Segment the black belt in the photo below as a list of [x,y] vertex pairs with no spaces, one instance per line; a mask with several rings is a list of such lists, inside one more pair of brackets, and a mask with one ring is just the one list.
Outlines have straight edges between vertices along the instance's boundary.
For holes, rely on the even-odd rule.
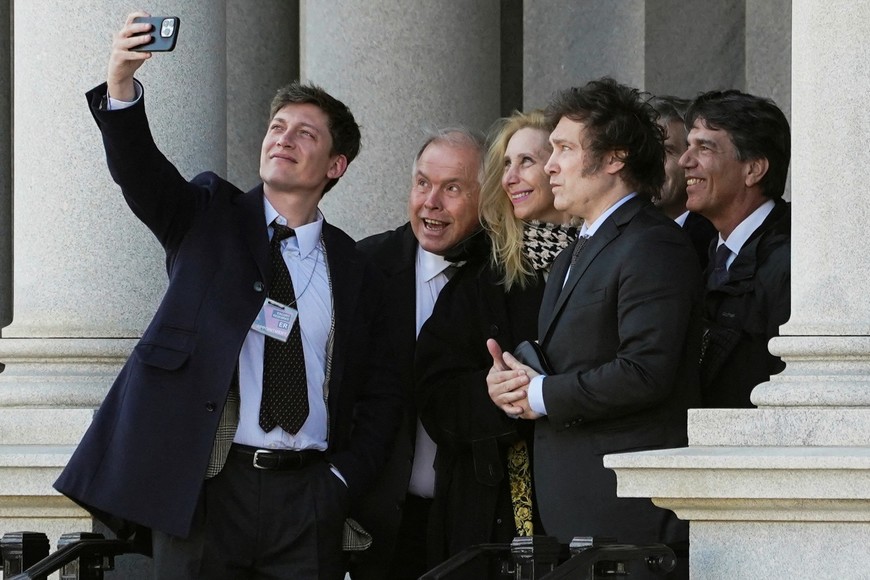
[[316,450],[292,450],[264,449],[233,443],[229,451],[235,455],[250,458],[252,467],[265,470],[296,470],[325,460],[325,452]]

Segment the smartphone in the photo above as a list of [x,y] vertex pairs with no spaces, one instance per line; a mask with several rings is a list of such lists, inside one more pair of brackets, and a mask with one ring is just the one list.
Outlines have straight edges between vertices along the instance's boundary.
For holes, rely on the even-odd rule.
[[149,52],[165,52],[172,51],[175,47],[181,20],[177,17],[169,17],[153,16],[151,17],[135,17],[133,23],[142,23],[146,22],[152,24],[152,29],[150,33],[152,37],[152,41],[136,47],[130,50],[136,51]]

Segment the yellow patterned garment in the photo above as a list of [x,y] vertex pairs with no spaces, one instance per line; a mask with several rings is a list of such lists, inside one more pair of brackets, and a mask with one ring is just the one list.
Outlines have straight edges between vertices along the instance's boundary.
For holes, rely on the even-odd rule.
[[528,450],[525,440],[520,440],[508,449],[508,471],[517,536],[533,536],[532,509],[532,477]]

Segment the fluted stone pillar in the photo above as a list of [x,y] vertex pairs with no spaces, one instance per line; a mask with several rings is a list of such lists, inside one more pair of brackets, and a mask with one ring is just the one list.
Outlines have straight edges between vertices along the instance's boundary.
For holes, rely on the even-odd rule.
[[858,578],[870,568],[870,393],[870,302],[866,297],[866,272],[870,266],[870,241],[866,235],[869,207],[864,191],[870,178],[870,112],[865,101],[870,86],[869,5],[846,1],[808,0],[794,3],[792,14],[792,186],[792,317],[769,347],[787,362],[786,370],[752,391],[757,410],[690,410],[688,449],[607,456],[604,464],[616,470],[620,495],[649,498],[691,521],[692,578]]
[[299,0],[259,0],[253,3],[248,0],[226,0],[227,23],[226,44],[227,78],[227,179],[245,191],[259,183],[259,153],[269,119],[269,105],[277,90],[299,77]]
[[462,124],[484,131],[499,115],[499,1],[493,0],[474,2],[447,0],[441,2],[385,0],[301,1],[301,78],[320,84],[350,107],[362,128],[363,141],[362,152],[335,189],[327,193],[322,205],[327,218],[357,238],[400,225],[406,221],[412,163],[426,128]]
[[[0,376],[0,533],[14,530],[22,520],[31,522],[27,528],[57,534],[90,522],[78,508],[56,495],[50,487],[155,309],[166,283],[162,251],[148,230],[133,217],[109,175],[99,133],[87,109],[84,92],[105,79],[111,34],[121,26],[127,12],[114,1],[102,0],[59,6],[51,0],[16,0],[13,12],[14,239],[13,318],[0,339],[0,361],[7,366]],[[154,54],[137,76],[144,83],[151,126],[158,144],[186,177],[205,169],[226,173],[225,11],[222,1],[192,0],[184,3],[156,0],[148,6],[153,15],[177,15],[183,23],[175,52]]]
[[[11,99],[11,43],[3,41],[0,45],[0,336],[2,336],[2,328],[10,323],[12,316],[12,176]],[[0,38],[9,39],[11,32],[11,0],[0,0]]]

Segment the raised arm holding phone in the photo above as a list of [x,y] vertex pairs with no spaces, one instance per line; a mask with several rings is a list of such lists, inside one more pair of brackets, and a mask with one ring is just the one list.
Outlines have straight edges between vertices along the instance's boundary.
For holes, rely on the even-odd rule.
[[260,156],[261,184],[245,193],[210,171],[187,181],[155,146],[146,117],[144,91],[133,75],[153,54],[136,50],[161,33],[150,24],[133,21],[147,14],[134,11],[114,38],[106,82],[86,95],[102,135],[110,171],[134,214],[152,231],[165,250],[169,285],[163,300],[55,487],[91,512],[122,537],[131,537],[153,547],[156,578],[234,579],[251,577],[327,579],[342,578],[342,526],[351,503],[368,488],[383,463],[398,422],[401,398],[387,353],[393,349],[390,330],[383,325],[382,280],[348,235],[325,221],[317,205],[359,152],[360,132],[349,108],[317,86],[294,83],[279,90],[272,103]]

